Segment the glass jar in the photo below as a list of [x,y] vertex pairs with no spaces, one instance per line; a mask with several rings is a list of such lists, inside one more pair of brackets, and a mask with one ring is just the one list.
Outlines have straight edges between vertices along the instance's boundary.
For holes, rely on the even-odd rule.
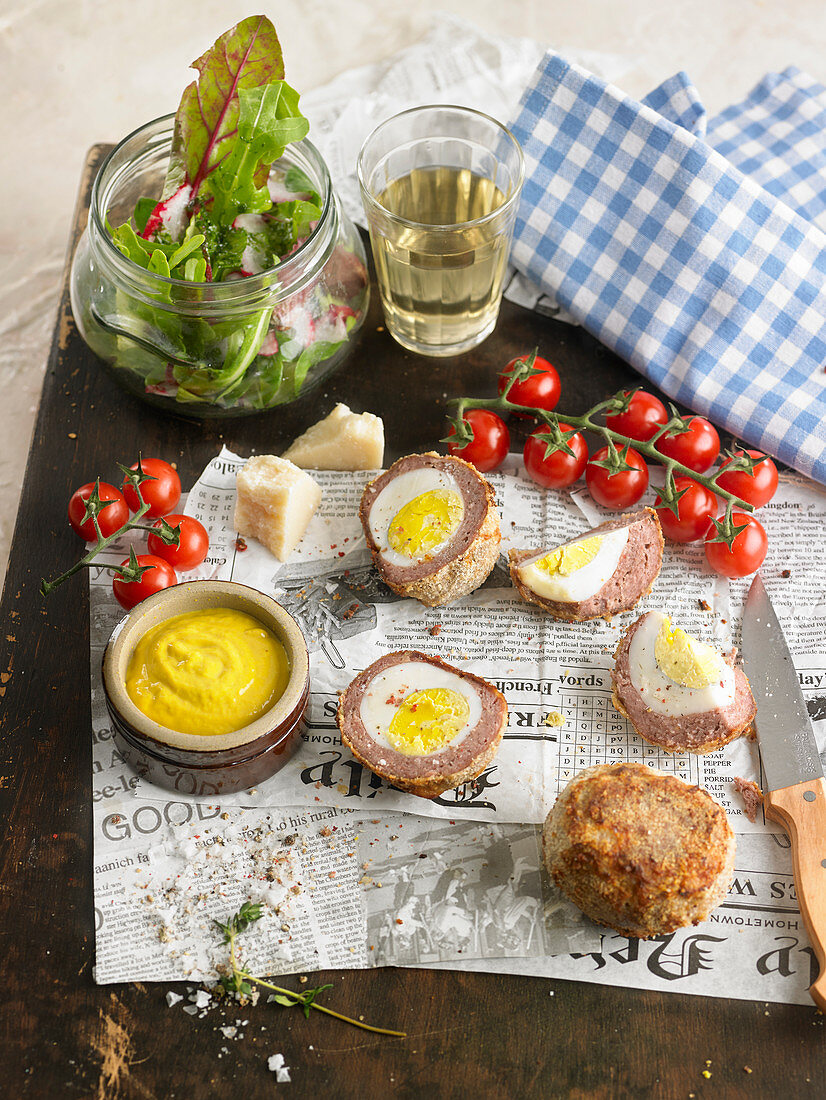
[[147,124],[124,139],[105,160],[92,187],[88,225],[78,244],[72,267],[70,286],[72,310],[81,336],[123,387],[153,405],[190,418],[240,416],[292,402],[345,361],[370,304],[365,251],[357,231],[339,206],[325,162],[307,139],[289,146],[273,170],[298,169],[321,198],[322,214],[308,236],[275,267],[261,273],[219,282],[197,283],[165,277],[136,264],[117,249],[107,228],[129,221],[139,197],[161,195],[172,140],[174,115]]

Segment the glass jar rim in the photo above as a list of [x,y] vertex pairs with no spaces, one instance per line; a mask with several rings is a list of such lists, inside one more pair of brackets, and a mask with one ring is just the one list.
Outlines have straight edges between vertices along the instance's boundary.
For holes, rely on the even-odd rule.
[[[156,118],[136,128],[119,141],[107,155],[97,172],[91,189],[89,216],[103,244],[106,256],[124,273],[133,278],[148,279],[153,283],[182,289],[198,287],[226,288],[227,293],[222,295],[223,304],[229,304],[234,297],[247,297],[259,291],[268,293],[272,288],[272,276],[295,272],[305,260],[313,254],[335,208],[332,181],[328,167],[316,146],[306,138],[290,144],[286,150],[297,149],[305,153],[318,171],[323,188],[323,203],[320,217],[307,238],[286,258],[277,265],[262,272],[238,279],[218,282],[195,282],[166,276],[147,270],[119,250],[106,226],[102,200],[109,192],[102,192],[103,181],[114,160],[130,142],[154,128],[161,134],[163,124],[169,124],[170,146],[176,116],[171,113]],[[277,278],[279,283],[290,283],[290,279]],[[232,294],[232,288],[237,288],[238,294]]]
[[[430,103],[416,106],[397,113],[379,123],[365,138],[357,157],[357,177],[362,194],[391,221],[402,226],[436,232],[443,230],[462,230],[482,226],[506,213],[519,199],[525,176],[524,155],[520,144],[510,128],[491,115],[477,109],[453,103]],[[518,177],[513,186],[511,193],[504,202],[489,213],[468,221],[445,223],[425,223],[404,217],[390,210],[379,202],[367,180],[364,165],[364,156],[369,143],[386,127],[406,117],[434,110],[454,111],[490,122],[510,141],[518,157]]]

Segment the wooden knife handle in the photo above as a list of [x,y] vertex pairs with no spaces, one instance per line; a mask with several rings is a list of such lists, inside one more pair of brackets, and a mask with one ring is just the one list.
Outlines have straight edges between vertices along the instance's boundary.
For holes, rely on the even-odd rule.
[[820,1010],[826,1012],[826,779],[820,778],[769,792],[765,799],[765,816],[781,822],[791,839],[796,890],[802,916],[819,963],[819,975],[810,988],[810,994]]

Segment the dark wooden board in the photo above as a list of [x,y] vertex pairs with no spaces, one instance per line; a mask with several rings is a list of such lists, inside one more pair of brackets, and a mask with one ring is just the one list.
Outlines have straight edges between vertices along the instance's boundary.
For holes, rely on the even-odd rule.
[[[554,1097],[825,1096],[824,1020],[811,1008],[692,997],[530,978],[392,969],[310,975],[311,983],[334,981],[329,999],[339,1010],[408,1029],[407,1041],[372,1037],[314,1013],[311,1019],[264,1004],[242,1010],[249,1023],[245,1040],[233,1044],[216,1031],[217,1011],[200,1020],[166,1007],[167,984],[99,987],[94,984],[88,595],[85,583],[75,579],[45,601],[38,595],[39,578],[60,572],[79,551],[65,518],[65,504],[75,486],[134,458],[138,450],[176,460],[186,488],[223,442],[242,454],[277,450],[339,400],[384,417],[390,458],[436,445],[444,429],[445,395],[492,392],[497,371],[511,356],[537,345],[563,374],[564,407],[575,413],[635,379],[628,367],[584,333],[505,304],[496,333],[476,351],[456,360],[425,360],[402,352],[383,330],[376,300],[354,359],[326,385],[290,409],[244,420],[196,424],[156,414],[116,388],[77,335],[64,291],[26,475],[2,607],[0,821],[0,919],[4,984],[0,1005],[0,1094],[11,1097],[149,1098],[275,1095],[265,1056],[281,1050],[292,1068],[293,1084],[280,1086],[294,1096],[373,1097]],[[106,149],[94,148],[82,182],[72,242],[85,222],[90,180]]]

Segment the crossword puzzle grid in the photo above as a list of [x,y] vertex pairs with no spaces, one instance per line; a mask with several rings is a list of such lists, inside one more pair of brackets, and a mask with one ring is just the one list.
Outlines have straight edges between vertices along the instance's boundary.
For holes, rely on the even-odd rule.
[[643,763],[696,784],[699,778],[697,762],[686,754],[674,754],[666,752],[650,744],[633,732],[627,720],[615,711],[609,695],[599,691],[589,692],[561,693],[559,697],[559,709],[566,722],[559,732],[559,757],[557,779],[557,795],[580,770],[594,765],[624,761]]

